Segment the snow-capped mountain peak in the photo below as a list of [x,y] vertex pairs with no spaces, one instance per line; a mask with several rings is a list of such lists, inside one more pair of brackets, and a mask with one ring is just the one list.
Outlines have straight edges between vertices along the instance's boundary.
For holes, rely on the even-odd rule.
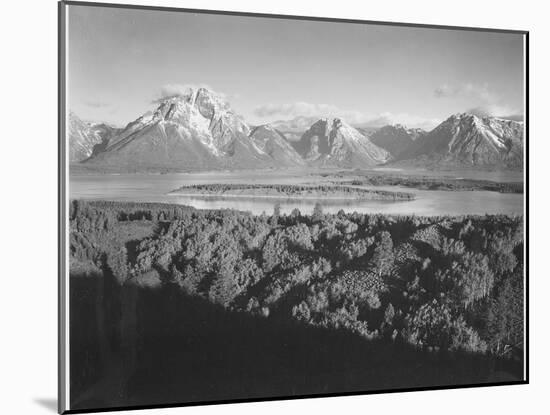
[[437,163],[468,165],[520,167],[523,162],[523,123],[516,121],[508,120],[492,117],[479,117],[475,114],[465,113],[458,113],[452,115],[444,121],[419,141],[404,157],[413,158],[422,157]]
[[182,169],[254,168],[290,167],[308,165],[314,166],[367,168],[393,160],[397,162],[412,161],[416,164],[453,166],[459,164],[518,168],[523,162],[523,123],[494,117],[480,117],[474,114],[458,113],[452,115],[428,133],[418,128],[409,128],[401,123],[374,128],[354,127],[340,118],[316,118],[300,117],[287,121],[279,121],[251,128],[231,107],[225,96],[203,87],[192,88],[181,94],[165,97],[156,101],[153,107],[120,130],[105,124],[86,123],[73,114],[69,114],[69,137],[71,162],[84,162],[97,165],[104,169],[131,171]]
[[294,145],[297,150],[305,159],[314,164],[323,165],[332,165],[344,167],[371,166],[387,161],[390,157],[389,153],[385,150],[373,144],[366,136],[362,134],[356,129],[339,118],[321,118],[310,126],[310,127]]
[[166,168],[198,168],[202,169],[223,168],[250,168],[273,167],[279,163],[278,157],[284,157],[286,165],[301,165],[303,162],[284,138],[274,134],[270,139],[251,134],[250,128],[239,115],[234,112],[224,96],[205,88],[191,88],[186,93],[162,98],[155,102],[156,107],[127,125],[125,129],[112,140],[104,151],[90,159],[90,164],[123,164],[128,169],[140,169],[142,165]]

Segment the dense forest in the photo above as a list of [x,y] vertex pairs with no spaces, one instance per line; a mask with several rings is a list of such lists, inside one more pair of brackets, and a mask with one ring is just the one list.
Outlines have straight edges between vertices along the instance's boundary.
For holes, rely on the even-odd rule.
[[[71,340],[75,346],[70,357],[89,369],[73,374],[74,407],[102,403],[96,396],[125,405],[139,404],[138,395],[161,402],[300,394],[499,381],[494,373],[507,373],[505,379],[521,380],[523,367],[523,216],[488,216],[430,217],[370,215],[352,213],[324,214],[320,205],[307,217],[296,210],[285,216],[276,208],[272,215],[255,215],[231,210],[204,211],[175,205],[72,201],[70,209],[71,302]],[[103,384],[101,379],[122,353],[121,383],[116,387]],[[143,391],[139,379],[159,378],[159,391]],[[196,365],[192,380],[185,375],[187,365]],[[215,360],[203,361],[192,353],[205,353]]]
[[280,197],[281,199],[298,197],[299,198],[330,198],[376,200],[384,200],[393,201],[402,200],[406,201],[415,199],[414,193],[394,191],[365,189],[337,184],[315,185],[248,184],[239,184],[218,183],[214,184],[185,185],[169,193],[178,194],[216,195],[219,196],[238,195],[254,197]]

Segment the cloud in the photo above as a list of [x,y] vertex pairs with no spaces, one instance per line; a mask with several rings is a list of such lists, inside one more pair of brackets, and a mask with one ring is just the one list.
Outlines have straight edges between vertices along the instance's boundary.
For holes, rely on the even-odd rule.
[[523,120],[522,111],[516,107],[512,107],[504,104],[498,95],[491,92],[487,83],[481,85],[470,83],[465,83],[458,85],[451,85],[445,84],[438,87],[434,90],[434,95],[438,98],[465,98],[475,103],[473,107],[465,111],[483,118],[488,116],[514,120]]
[[525,121],[525,118],[523,114],[513,114],[511,115],[504,116],[500,117],[509,120],[523,122]]
[[265,104],[258,107],[253,111],[255,115],[263,118],[268,117],[289,117],[294,118],[298,116],[321,116],[327,114],[341,113],[341,110],[335,106],[326,104],[314,104],[303,102],[295,102],[297,103],[277,104]]
[[523,115],[517,109],[510,107],[501,105],[493,104],[487,104],[472,108],[466,111],[479,117],[496,117],[518,121],[523,121]]
[[237,93],[233,94],[229,94],[213,89],[210,85],[202,83],[198,84],[167,84],[163,85],[157,93],[155,97],[152,101],[154,103],[158,103],[168,98],[176,97],[186,95],[192,90],[195,90],[199,88],[204,88],[214,93],[218,96],[227,101],[240,99],[242,96]]
[[410,128],[421,128],[425,130],[430,130],[440,124],[442,120],[437,118],[428,118],[405,113],[398,113],[384,112],[368,119],[360,124],[363,127],[379,128],[388,125],[400,124]]
[[88,101],[84,102],[84,106],[85,105],[92,108],[105,108],[110,106],[110,104],[103,102],[99,101],[95,101],[91,100],[92,101]]
[[331,104],[315,104],[303,102],[294,102],[296,103],[276,104],[267,104],[256,107],[253,113],[257,116],[262,118],[279,119],[292,119],[298,117],[311,117],[328,118],[337,117],[343,119],[350,124],[359,123],[365,120],[365,115],[359,111],[343,109]]
[[[213,91],[213,90],[209,85],[205,84],[179,84],[166,84],[162,86],[156,96],[153,100],[153,103],[157,103],[167,98],[175,97],[179,96],[186,95],[192,90],[200,88],[204,88]],[[226,95],[216,92],[219,95],[224,96]]]
[[486,83],[481,85],[472,83],[463,83],[465,84],[454,85],[444,84],[436,88],[434,92],[435,97],[440,98],[472,98],[487,102],[492,102],[497,100],[497,98],[489,89],[489,85]]
[[257,107],[254,111],[254,115],[262,118],[279,119],[292,119],[298,117],[336,117],[344,119],[348,124],[375,127],[380,127],[389,124],[394,124],[399,123],[411,127],[432,128],[440,122],[440,120],[434,119],[429,119],[404,113],[395,114],[388,112],[377,114],[368,114],[358,111],[343,109],[334,105],[326,104],[315,104],[303,102],[295,102],[297,103],[275,104],[267,104]]

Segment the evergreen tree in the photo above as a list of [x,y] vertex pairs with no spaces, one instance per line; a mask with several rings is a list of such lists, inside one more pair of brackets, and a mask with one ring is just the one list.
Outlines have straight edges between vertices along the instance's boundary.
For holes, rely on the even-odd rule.
[[318,222],[323,220],[324,219],[323,210],[321,203],[317,202],[314,207],[312,215],[312,221],[314,222]]

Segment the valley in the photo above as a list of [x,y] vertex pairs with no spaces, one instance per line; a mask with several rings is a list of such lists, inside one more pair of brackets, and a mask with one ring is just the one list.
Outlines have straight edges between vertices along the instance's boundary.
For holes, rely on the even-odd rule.
[[[169,193],[175,189],[186,186],[223,184],[232,185],[278,186],[287,185],[327,186],[352,180],[361,180],[361,174],[353,170],[343,171],[339,169],[297,169],[279,170],[245,170],[221,172],[217,171],[188,173],[144,174],[71,174],[69,182],[69,197],[75,199],[169,203],[190,206],[200,209],[231,209],[250,212],[259,215],[263,213],[271,214],[278,203],[282,213],[289,213],[296,209],[305,214],[310,214],[318,202],[326,213],[336,213],[341,210],[348,212],[393,214],[398,215],[410,215],[414,214],[430,216],[474,214],[523,214],[523,195],[519,193],[504,193],[484,190],[468,191],[428,190],[408,187],[401,185],[365,185],[360,187],[367,190],[410,193],[414,194],[414,200],[362,200],[358,199],[332,200],[319,195],[318,199],[313,198],[275,199],[257,197],[237,198],[202,196],[197,194],[185,196]],[[468,175],[463,172],[429,172],[417,170],[403,170],[399,173],[412,178],[428,175],[436,180],[446,180],[450,177],[463,177]],[[507,182],[521,182],[521,175],[516,172],[499,173],[495,172],[476,173],[480,179],[484,177],[492,183]],[[388,175],[394,176],[396,171],[365,170],[362,174],[376,175],[384,177]]]
[[[120,128],[82,122],[73,113],[68,145],[81,157],[73,158],[70,168],[70,198],[123,201],[177,203],[205,209],[222,208],[249,211],[255,214],[271,213],[277,202],[284,213],[297,209],[303,213],[311,213],[318,202],[329,212],[346,212],[437,215],[452,214],[523,214],[522,181],[523,151],[523,123],[491,117],[482,118],[466,113],[452,115],[431,131],[396,124],[373,128],[354,126],[339,118],[306,117],[260,125],[251,125],[233,111],[226,97],[205,88],[190,88],[187,93],[165,98],[155,103],[155,108]],[[287,187],[298,185],[313,188],[298,192]],[[234,186],[223,191],[212,189],[214,185]],[[200,189],[189,186],[209,185]]]

